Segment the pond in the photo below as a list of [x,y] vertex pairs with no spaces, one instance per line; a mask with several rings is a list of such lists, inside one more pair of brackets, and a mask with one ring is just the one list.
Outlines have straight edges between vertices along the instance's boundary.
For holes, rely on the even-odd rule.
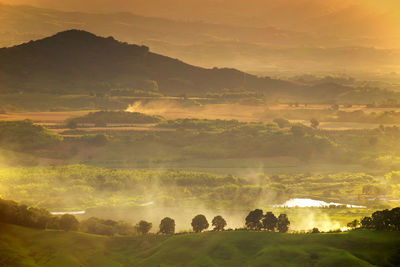
[[274,205],[274,207],[318,207],[337,206],[345,206],[349,208],[365,208],[365,206],[352,205],[350,204],[345,204],[330,202],[329,203],[324,201],[311,199],[305,198],[295,198],[289,200],[282,204],[278,205]]
[[79,211],[73,211],[57,212],[49,212],[53,215],[65,215],[63,214],[78,215],[84,214],[87,212],[83,210]]

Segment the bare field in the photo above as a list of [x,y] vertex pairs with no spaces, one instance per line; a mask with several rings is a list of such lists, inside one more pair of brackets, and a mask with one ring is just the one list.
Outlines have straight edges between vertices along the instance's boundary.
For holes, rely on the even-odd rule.
[[14,113],[0,114],[0,120],[23,120],[27,119],[31,120],[35,122],[52,123],[59,123],[63,122],[67,119],[74,116],[80,116],[88,114],[88,113],[92,111],[86,110],[82,111],[73,111],[51,112],[22,112]]
[[[173,101],[153,100],[155,101],[146,102],[138,101],[134,103],[127,108],[127,111],[138,112],[155,115],[161,115],[168,119],[184,118],[198,118],[221,119],[235,119],[243,121],[258,121],[262,120],[263,114],[269,111],[298,111],[303,110],[319,112],[320,111],[326,111],[331,109],[331,105],[325,104],[301,104],[297,106],[288,104],[260,105],[225,104],[212,104],[193,106],[182,106]],[[350,107],[339,106],[339,110],[348,112],[361,110],[367,113],[371,112],[400,111],[400,108],[368,108],[364,105],[354,105]]]
[[[167,132],[176,131],[175,129],[157,128],[150,127],[136,126],[122,126],[118,127],[91,127],[79,128],[73,129],[79,131],[92,132],[103,131],[101,132],[108,131],[160,131]],[[53,132],[60,133],[70,129],[64,128],[59,128],[55,129],[49,129]]]
[[[297,110],[302,111],[324,112],[330,109],[330,105],[315,104],[315,105],[310,104],[306,105],[302,104],[298,105],[281,104],[271,105],[258,105],[222,104],[214,104],[186,106],[179,104],[173,99],[157,100],[146,102],[138,101],[129,106],[127,111],[134,112],[139,112],[151,115],[160,115],[167,119],[190,118],[232,120],[237,120],[247,122],[271,122],[274,117],[280,117],[280,113],[288,112]],[[20,120],[29,119],[38,124],[51,128],[52,131],[60,133],[66,130],[62,126],[67,118],[88,114],[91,110],[84,110],[80,111],[44,112],[25,112],[0,114],[0,120]],[[320,120],[319,129],[334,130],[371,129],[379,127],[378,123],[338,122],[326,121]],[[146,125],[119,124],[115,125],[110,124],[105,127],[84,127],[77,129],[90,132],[99,131],[146,131],[161,130],[165,131],[167,129],[159,129]],[[367,112],[400,111],[400,109],[392,108],[367,108],[363,105],[354,105],[350,107],[340,107],[340,111],[353,111],[360,110]],[[309,120],[304,119],[291,120],[289,121],[302,123],[306,125],[310,124]],[[271,117],[271,112],[277,115]]]
[[143,103],[139,101],[129,106],[127,111],[144,113],[152,115],[160,115],[168,119],[186,118],[215,119],[233,120],[234,119],[247,122],[258,121],[261,119],[256,115],[265,111],[265,106],[251,106],[235,104],[213,104],[197,106],[192,106],[186,107],[178,104],[172,101],[154,101]]

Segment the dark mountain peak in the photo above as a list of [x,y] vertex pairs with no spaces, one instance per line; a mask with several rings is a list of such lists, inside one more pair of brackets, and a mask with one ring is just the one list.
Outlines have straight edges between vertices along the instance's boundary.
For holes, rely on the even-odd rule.
[[105,38],[97,36],[95,34],[82,30],[74,29],[70,29],[72,30],[68,30],[56,33],[56,34],[48,38],[59,39],[78,39],[83,40],[81,39],[88,40],[92,40],[105,39]]
[[64,45],[62,46],[75,45],[83,45],[106,44],[104,43],[118,45],[125,44],[116,40],[112,37],[105,38],[105,37],[96,36],[95,34],[82,30],[74,29],[70,29],[72,30],[68,30],[56,33],[55,35],[42,39],[34,41],[29,42],[21,45],[22,46],[44,46],[42,45],[51,46],[57,46]]
[[[189,93],[200,95],[225,89],[243,89],[264,92],[271,90],[285,90],[297,87],[291,83],[278,80],[261,78],[235,69],[223,68],[206,69],[190,65],[175,59],[149,52],[148,47],[120,42],[111,37],[101,37],[85,31],[73,29],[61,32],[49,37],[10,48],[0,49],[0,73],[7,73],[7,79],[3,81],[0,74],[0,84],[5,84],[4,90],[10,92],[16,91],[69,93],[108,92],[114,88],[129,88],[133,90],[151,90],[158,88],[163,94],[174,95]],[[149,82],[158,85],[149,89]]]
[[65,60],[69,61],[74,59],[76,61],[82,61],[82,63],[89,58],[100,58],[114,60],[123,58],[125,56],[141,56],[146,55],[149,51],[149,47],[129,44],[115,40],[113,37],[102,37],[83,30],[71,29],[72,30],[63,31],[49,37],[29,42],[9,48],[4,48],[10,53],[15,53],[18,55],[24,55],[29,54],[29,57],[36,57],[40,58],[40,61],[47,60],[54,61],[56,59],[59,61]]

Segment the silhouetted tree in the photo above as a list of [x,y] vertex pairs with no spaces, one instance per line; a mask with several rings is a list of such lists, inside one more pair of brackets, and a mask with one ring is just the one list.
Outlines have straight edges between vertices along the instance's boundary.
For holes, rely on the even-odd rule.
[[278,218],[277,227],[279,232],[284,233],[286,233],[288,230],[290,223],[286,214],[280,214]]
[[40,229],[46,229],[48,226],[49,221],[51,220],[52,216],[47,210],[30,207],[29,209],[32,225],[32,227]]
[[250,213],[248,215],[245,220],[246,227],[253,230],[260,230],[262,226],[261,222],[259,221],[262,219],[263,215],[263,211],[259,209],[254,209],[256,210],[250,211]]
[[20,205],[17,210],[16,217],[16,223],[19,225],[27,226],[31,227],[32,226],[31,219],[31,215],[28,209],[28,206],[24,205]]
[[219,216],[214,217],[212,221],[212,226],[214,226],[214,230],[217,231],[223,231],[225,226],[227,225],[227,224],[224,218],[223,217],[218,215]]
[[272,121],[276,123],[277,123],[280,128],[290,127],[289,126],[291,125],[290,121],[284,118],[276,118]]
[[347,224],[347,227],[354,229],[358,227],[360,224],[360,222],[356,219],[352,221]]
[[193,231],[197,233],[202,231],[208,228],[209,226],[209,224],[205,216],[200,214],[200,215],[195,216],[192,220],[191,226],[192,224]]
[[393,225],[393,229],[399,231],[400,231],[400,207],[398,207],[391,210],[391,224]]
[[361,221],[361,227],[367,229],[372,229],[373,227],[372,218],[370,217],[364,217]]
[[319,122],[318,120],[313,118],[313,119],[310,120],[311,126],[311,127],[316,128],[318,127],[320,123]]
[[165,217],[165,218],[161,220],[159,228],[160,228],[159,232],[163,234],[174,234],[175,232],[175,221],[172,219],[168,217]]
[[361,220],[361,224],[362,228],[380,230],[393,230],[400,231],[400,207],[398,207],[391,210],[386,209],[381,211],[377,211],[373,213],[371,217],[365,217]]
[[142,234],[147,234],[150,230],[152,227],[152,223],[142,220],[136,225],[137,232],[141,233]]
[[382,230],[389,229],[390,221],[388,214],[390,212],[386,209],[382,211],[377,211],[372,214],[372,219],[374,227],[377,230]]
[[129,223],[124,222],[120,221],[109,220],[105,220],[94,217],[81,221],[80,226],[80,230],[83,232],[102,235],[106,235],[111,236],[116,234],[123,235],[130,235],[135,232],[135,228]]
[[103,235],[112,235],[116,234],[123,235],[132,235],[137,229],[129,223],[121,221],[105,220],[94,217],[92,217],[79,223],[77,219],[73,215],[65,214],[60,217],[54,216],[47,210],[33,207],[28,207],[25,205],[18,205],[17,202],[0,199],[0,222],[4,222],[29,227],[43,229],[62,229],[66,231],[77,230],[84,232]]
[[271,212],[267,212],[263,218],[262,220],[263,228],[270,231],[275,231],[275,229],[277,225],[278,220],[275,215]]
[[319,229],[315,227],[313,228],[311,233],[320,233]]
[[62,215],[59,221],[59,225],[62,230],[69,231],[77,231],[79,228],[79,223],[77,219],[73,215],[69,214],[66,214]]

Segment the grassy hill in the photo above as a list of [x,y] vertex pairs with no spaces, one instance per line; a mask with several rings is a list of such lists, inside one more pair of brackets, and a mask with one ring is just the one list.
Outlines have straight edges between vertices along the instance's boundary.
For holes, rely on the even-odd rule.
[[63,140],[62,136],[52,133],[48,129],[41,126],[33,124],[33,122],[28,120],[22,121],[0,121],[0,146],[11,150],[22,151],[30,151],[42,147],[56,144]]
[[128,237],[106,237],[72,232],[35,230],[11,225],[0,224],[0,266],[114,266],[375,266],[398,266],[400,262],[400,232],[384,232],[356,231],[348,233],[328,234],[284,234],[264,232],[248,232],[244,231],[177,235],[170,237],[155,235]]

